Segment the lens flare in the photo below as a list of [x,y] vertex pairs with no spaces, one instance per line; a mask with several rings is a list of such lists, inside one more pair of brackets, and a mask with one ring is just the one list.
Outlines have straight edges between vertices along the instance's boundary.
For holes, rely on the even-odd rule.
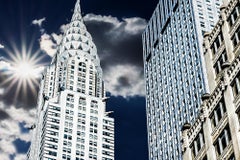
[[46,56],[44,55],[40,55],[41,51],[39,49],[35,52],[32,51],[32,46],[30,46],[27,50],[25,45],[22,45],[22,47],[21,52],[13,43],[13,49],[12,51],[6,48],[5,50],[9,57],[10,58],[6,60],[9,65],[9,66],[5,72],[6,76],[6,78],[0,85],[8,86],[7,87],[5,91],[6,93],[10,91],[14,90],[15,95],[14,96],[15,100],[19,95],[21,93],[22,93],[26,95],[29,90],[34,94],[36,94],[36,90],[38,85],[39,85],[39,79],[43,70],[43,66],[44,64],[40,61]]

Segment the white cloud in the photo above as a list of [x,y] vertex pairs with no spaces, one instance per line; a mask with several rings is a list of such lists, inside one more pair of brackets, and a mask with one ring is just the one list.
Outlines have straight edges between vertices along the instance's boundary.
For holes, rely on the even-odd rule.
[[0,63],[0,71],[3,70],[9,70],[7,69],[11,68],[11,64],[10,63],[5,61],[6,60],[1,60]]
[[127,97],[139,95],[140,96],[144,96],[144,80],[141,73],[140,69],[134,66],[128,65],[119,65],[117,66],[113,66],[108,70],[105,73],[104,71],[105,77],[106,88],[112,95],[116,96],[120,96]]
[[59,35],[55,33],[52,33],[51,35],[54,40],[58,46],[61,42],[63,37],[63,36],[64,35],[60,34]]
[[28,111],[21,108],[18,109],[13,106],[7,106],[0,102],[0,110],[4,110],[11,117],[0,121],[0,135],[1,133],[0,142],[0,154],[1,160],[9,160],[11,159],[7,156],[10,155],[16,155],[15,160],[23,160],[27,157],[26,156],[25,154],[18,154],[17,151],[16,146],[12,143],[17,139],[19,139],[26,142],[30,142],[31,137],[30,133],[22,133],[20,128],[19,123],[26,123],[26,125],[34,124],[35,120],[35,109],[29,110]]
[[24,154],[19,154],[15,156],[14,160],[26,160],[26,155]]
[[9,155],[5,153],[2,153],[0,149],[0,154],[1,160],[10,160]]
[[[14,65],[10,63],[12,62],[9,62],[4,59],[0,61],[0,72],[13,73],[15,73],[13,72],[17,69],[16,68],[12,66]],[[41,78],[41,73],[43,72],[44,68],[44,66],[41,66],[37,67],[33,69],[34,73],[31,74],[36,78]],[[1,87],[0,89],[0,96],[1,94]]]
[[64,24],[60,26],[60,34],[52,33],[51,36],[58,46],[61,42],[63,37],[63,35],[67,29],[68,25]]
[[[54,33],[50,34],[45,33],[41,35],[40,42],[40,48],[51,57],[53,57],[55,54],[57,50],[57,44],[58,46],[61,42],[63,37],[63,35],[66,30],[68,26],[69,25],[64,24],[62,25],[61,25],[59,29],[60,31],[60,33],[58,34]],[[44,33],[41,30],[43,29],[40,29],[41,33]]]
[[3,49],[4,47],[1,43],[0,45],[0,49]]
[[45,34],[42,35],[40,39],[40,46],[41,50],[42,50],[48,54],[48,55],[52,57],[53,56],[55,55],[56,51],[56,44],[53,40],[53,38],[49,35],[45,33]]
[[[141,50],[141,35],[147,24],[147,22],[145,19],[138,17],[124,18],[120,20],[115,17],[109,16],[105,16],[92,14],[88,14],[84,17],[85,23],[93,27],[100,27],[96,29],[91,28],[91,32],[96,33],[97,38],[93,33],[93,38],[97,43],[101,45],[97,46],[99,55],[102,63],[104,63],[104,75],[106,82],[106,87],[107,91],[111,92],[115,96],[121,96],[125,97],[136,96],[144,96],[145,88],[143,74],[143,70],[142,61]],[[104,32],[99,34],[98,30],[102,30]]]
[[131,18],[127,18],[123,19],[126,24],[125,28],[126,30],[127,31],[132,34],[136,34],[143,31],[145,28],[147,23],[146,20],[138,17],[135,17]]
[[4,88],[0,88],[0,95],[3,95],[4,93]]
[[[84,16],[84,20],[86,21],[90,21],[101,22],[109,23],[115,26],[116,27],[109,31],[110,32],[116,32],[114,33],[115,35],[117,31],[118,32],[120,33],[125,31],[129,33],[129,34],[138,34],[138,33],[143,31],[145,28],[147,24],[147,21],[144,19],[139,17],[123,18],[121,21],[119,20],[115,17],[109,16],[105,16],[92,14],[88,14]],[[128,35],[130,36],[132,35]]]
[[40,27],[41,28],[44,21],[46,21],[46,20],[45,16],[44,18],[38,19],[33,20],[32,23],[34,25],[36,25]]
[[88,14],[83,17],[84,19],[84,21],[91,21],[106,22],[111,23],[116,25],[116,26],[120,25],[118,24],[121,23],[116,17],[108,16],[96,15],[91,13],[89,14]]
[[63,33],[67,30],[68,26],[68,24],[64,24],[60,26],[60,32]]

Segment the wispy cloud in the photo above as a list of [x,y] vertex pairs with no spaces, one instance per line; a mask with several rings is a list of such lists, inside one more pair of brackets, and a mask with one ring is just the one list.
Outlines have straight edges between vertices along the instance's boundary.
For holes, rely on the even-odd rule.
[[[92,35],[98,49],[98,53],[100,57],[103,68],[107,91],[111,92],[112,95],[117,96],[129,97],[138,96],[144,96],[144,82],[143,71],[142,52],[142,48],[141,35],[143,31],[146,26],[147,22],[146,20],[139,17],[124,18],[120,20],[115,17],[111,16],[106,16],[91,14],[87,14],[84,18],[86,24],[89,31]],[[101,32],[98,31],[101,30]]]
[[46,21],[46,20],[45,16],[44,18],[38,19],[33,20],[32,23],[34,25],[38,26],[40,29],[41,34],[44,34],[45,32],[45,30],[42,25],[44,24],[42,23]]
[[24,156],[23,154],[19,154],[17,150],[18,147],[21,147],[19,146],[15,146],[17,145],[13,143],[18,139],[27,143],[29,143],[31,139],[31,136],[29,132],[22,132],[21,123],[26,124],[25,126],[22,126],[27,128],[27,126],[34,123],[35,119],[35,110],[33,109],[29,111],[22,109],[18,109],[17,110],[15,106],[8,106],[3,103],[0,102],[0,110],[5,112],[5,114],[10,115],[6,118],[1,120],[0,123],[1,136],[0,143],[0,155],[1,159],[6,160],[10,160],[9,154],[10,155],[15,155],[15,159],[17,158],[22,160]]
[[38,25],[36,26],[42,27],[43,22],[47,20],[46,19],[44,16],[44,18],[38,19],[33,20],[32,23],[34,25]]
[[52,36],[45,33],[45,34],[42,35],[40,39],[40,46],[41,50],[42,50],[50,56],[53,57],[56,52],[56,44],[53,40]]
[[138,95],[139,96],[144,96],[145,91],[144,90],[144,79],[141,77],[143,76],[141,70],[140,71],[138,67],[128,64],[130,65],[121,65],[113,66],[106,71],[105,74],[106,89],[113,95],[116,96],[122,96],[126,98],[129,97]]
[[12,68],[10,63],[6,61],[5,60],[3,57],[0,57],[0,73],[2,71],[6,71]]
[[4,47],[1,43],[0,45],[0,49],[3,49]]

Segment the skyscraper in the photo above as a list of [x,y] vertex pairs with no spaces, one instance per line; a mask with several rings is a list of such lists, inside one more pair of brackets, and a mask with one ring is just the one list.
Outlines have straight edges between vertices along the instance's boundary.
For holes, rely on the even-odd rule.
[[71,22],[68,26],[61,43],[57,48],[57,52],[51,63],[46,69],[42,77],[40,91],[39,90],[37,121],[36,125],[34,126],[32,142],[28,154],[28,160],[57,160],[61,159],[72,160],[114,160],[114,119],[108,116],[109,112],[106,112],[106,98],[101,68],[96,47],[92,40],[91,36],[87,31],[82,18],[80,6],[80,0],[77,0]]
[[146,87],[146,99],[147,119],[148,133],[149,155],[149,160],[157,160],[182,159],[181,150],[181,128],[185,122],[193,122],[198,115],[202,94],[208,91],[208,86],[205,79],[206,73],[203,67],[204,66],[202,45],[204,32],[213,28],[218,18],[220,5],[220,0],[203,1],[197,0],[160,0],[143,34],[143,40],[144,64]]

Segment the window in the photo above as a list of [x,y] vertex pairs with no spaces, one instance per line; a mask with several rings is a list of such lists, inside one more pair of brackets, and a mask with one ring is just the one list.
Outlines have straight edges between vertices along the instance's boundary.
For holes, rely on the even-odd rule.
[[225,103],[223,97],[218,104],[216,106],[211,116],[210,117],[212,124],[213,128],[217,126],[219,122],[223,117],[226,112],[226,108]]
[[233,81],[232,86],[231,84],[232,88],[232,89],[234,97],[237,97],[239,95],[240,91],[240,82],[239,84],[240,80],[240,75],[239,73]]
[[237,112],[239,122],[240,124],[240,111],[238,111],[238,114]]
[[216,62],[214,66],[215,72],[216,75],[220,73],[222,70],[222,66],[225,61],[226,63],[227,57],[225,49],[219,58]]
[[240,40],[240,27],[239,27],[234,34],[231,39],[232,39],[233,46],[236,47],[238,44]]
[[193,142],[190,148],[191,148],[193,158],[194,157],[196,157],[196,156],[203,146],[204,144],[204,138],[203,131],[201,130]]
[[57,153],[52,151],[50,151],[49,150],[48,155],[54,156],[57,156]]
[[234,154],[232,154],[228,160],[236,160]]
[[211,47],[211,48],[213,55],[215,55],[223,42],[223,35],[220,33],[216,38]]
[[240,4],[238,3],[232,12],[228,19],[229,26],[232,27],[233,25],[236,21],[240,13]]
[[227,125],[221,133],[220,136],[219,136],[214,144],[217,155],[221,155],[222,154],[224,150],[228,145],[231,140],[231,136],[229,126]]
[[206,156],[204,156],[202,160],[209,160],[207,158],[207,154]]

